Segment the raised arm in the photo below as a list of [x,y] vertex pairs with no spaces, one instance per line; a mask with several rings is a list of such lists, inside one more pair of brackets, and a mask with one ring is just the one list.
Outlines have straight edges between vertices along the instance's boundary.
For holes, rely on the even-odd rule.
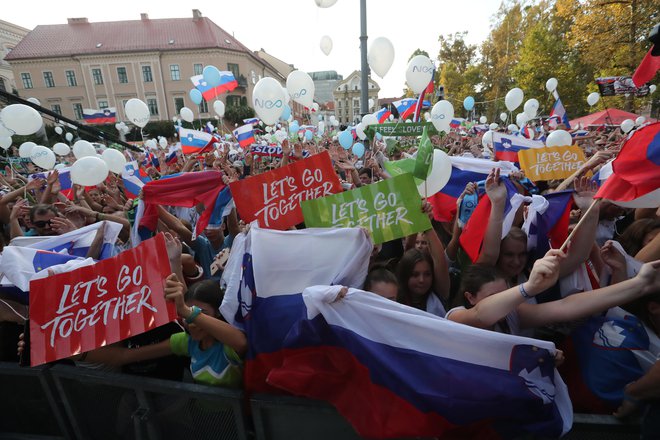
[[504,218],[504,211],[507,194],[505,184],[501,181],[499,168],[495,168],[490,173],[486,181],[486,192],[491,204],[491,211],[485,234],[481,253],[475,263],[494,266],[497,262],[499,255],[502,238],[502,225]]

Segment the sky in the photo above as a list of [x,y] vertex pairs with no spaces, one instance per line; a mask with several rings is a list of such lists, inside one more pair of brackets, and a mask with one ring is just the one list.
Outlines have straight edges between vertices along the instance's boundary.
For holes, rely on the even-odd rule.
[[[147,13],[151,19],[192,17],[192,8],[197,9],[252,50],[262,49],[303,71],[335,70],[345,77],[360,67],[360,15],[359,0],[339,0],[329,8],[318,8],[314,0],[297,0],[279,1],[267,0],[231,1],[225,0],[206,3],[173,2],[158,0],[95,2],[87,0],[69,0],[54,3],[50,0],[34,0],[26,7],[3,8],[2,19],[29,29],[41,24],[65,24],[70,17],[86,17],[92,22],[140,19],[140,13]],[[405,83],[407,60],[415,49],[419,48],[428,52],[432,60],[436,60],[439,49],[438,35],[467,31],[467,43],[479,44],[488,36],[492,19],[501,4],[501,0],[470,0],[459,2],[444,0],[367,0],[367,27],[368,43],[377,37],[388,37],[395,48],[394,64],[383,79],[371,74],[381,87],[380,98],[401,96]],[[319,43],[322,35],[328,35],[333,41],[332,51],[328,57],[320,50]]]

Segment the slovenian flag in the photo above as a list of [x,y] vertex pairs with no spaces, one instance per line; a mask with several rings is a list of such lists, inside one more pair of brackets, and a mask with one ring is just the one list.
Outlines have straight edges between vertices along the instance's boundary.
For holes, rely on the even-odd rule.
[[518,163],[518,151],[534,148],[543,148],[544,146],[543,142],[535,140],[527,139],[523,137],[514,135],[510,135],[494,131],[492,139],[495,157],[500,160]]
[[417,100],[412,98],[406,98],[401,100],[393,102],[393,103],[396,108],[399,115],[399,120],[404,120],[413,115],[417,107]]
[[213,135],[201,131],[183,128],[178,129],[182,152],[184,154],[200,154],[204,152],[214,144],[215,140]]
[[385,107],[381,109],[376,113],[376,119],[377,117],[379,123],[381,124],[386,122],[389,118],[389,117],[392,113],[391,112],[388,108]]
[[553,358],[556,351],[553,343],[483,330],[451,322],[352,287],[344,299],[336,301],[340,286],[360,286],[366,276],[372,244],[358,228],[282,231],[266,230],[253,225],[247,235],[241,233],[235,240],[221,282],[227,290],[220,310],[227,321],[245,330],[248,339],[244,383],[247,392],[280,392],[330,401],[363,438],[384,438],[448,437],[455,438],[513,438],[527,434],[556,438],[569,430],[572,422],[572,409],[565,385],[554,367]]
[[[57,170],[59,177],[58,177],[60,185],[60,193],[64,195],[67,199],[72,200],[74,195],[73,193],[71,177],[70,176],[70,167],[64,167]],[[46,179],[53,171],[48,171],[46,172],[36,173],[29,176],[27,181],[31,181],[37,179]]]
[[122,179],[126,197],[132,199],[137,198],[144,185],[152,180],[148,175],[144,175],[140,172],[139,167],[136,161],[125,164],[124,172],[122,172]]
[[253,129],[253,125],[250,123],[248,123],[233,130],[233,134],[242,148],[246,148],[255,143],[255,139]]
[[116,122],[116,108],[112,107],[113,108],[97,109],[83,109],[83,117],[84,121],[88,124],[107,124]]
[[221,94],[226,92],[233,91],[238,85],[238,83],[231,71],[220,71],[220,84],[215,87],[209,86],[202,75],[197,75],[190,78],[195,88],[199,90],[206,101],[209,101]]
[[462,118],[453,118],[450,122],[450,127],[456,129],[460,128],[462,124],[463,124],[465,120]]
[[6,280],[24,292],[29,292],[29,282],[36,273],[56,265],[64,264],[72,260],[84,260],[84,258],[67,254],[66,252],[55,252],[19,246],[7,246],[3,249],[2,258],[0,262],[0,271],[6,276]]
[[568,236],[568,229],[570,218],[570,213],[573,203],[573,190],[550,193],[544,196],[533,195],[531,204],[527,207],[527,216],[521,229],[528,235],[527,249],[533,260],[543,257],[550,248],[560,248]]
[[550,113],[550,117],[560,122],[565,126],[567,130],[571,128],[567,114],[565,109],[560,99],[557,97],[556,101]]

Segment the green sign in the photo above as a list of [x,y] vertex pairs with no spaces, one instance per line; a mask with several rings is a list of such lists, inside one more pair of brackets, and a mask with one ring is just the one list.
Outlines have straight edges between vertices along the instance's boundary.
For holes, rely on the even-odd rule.
[[421,210],[422,202],[413,178],[411,174],[404,174],[353,190],[313,200],[303,201],[301,205],[306,227],[364,227],[370,231],[375,244],[381,243],[430,229],[431,225],[430,220]]
[[438,133],[433,124],[429,122],[411,123],[390,123],[369,125],[364,131],[366,135],[372,140],[376,132],[377,132],[384,136],[422,136],[425,126],[428,130],[428,135],[430,136]]
[[429,169],[433,160],[433,152],[434,148],[428,135],[428,129],[425,125],[417,152],[413,174],[418,179],[426,180],[429,173]]

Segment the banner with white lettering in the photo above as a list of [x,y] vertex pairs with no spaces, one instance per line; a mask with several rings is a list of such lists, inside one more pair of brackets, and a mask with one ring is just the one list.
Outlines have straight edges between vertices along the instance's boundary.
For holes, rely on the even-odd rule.
[[550,147],[522,150],[518,151],[518,156],[521,167],[524,171],[526,176],[533,181],[537,181],[559,179],[564,179],[570,176],[578,170],[586,161],[583,150],[576,145],[570,146]]
[[92,350],[140,334],[177,319],[174,304],[164,300],[164,281],[171,271],[164,238],[161,234],[117,256],[73,271],[50,276],[46,278],[31,281],[29,303],[30,310],[31,366],[38,365]]

